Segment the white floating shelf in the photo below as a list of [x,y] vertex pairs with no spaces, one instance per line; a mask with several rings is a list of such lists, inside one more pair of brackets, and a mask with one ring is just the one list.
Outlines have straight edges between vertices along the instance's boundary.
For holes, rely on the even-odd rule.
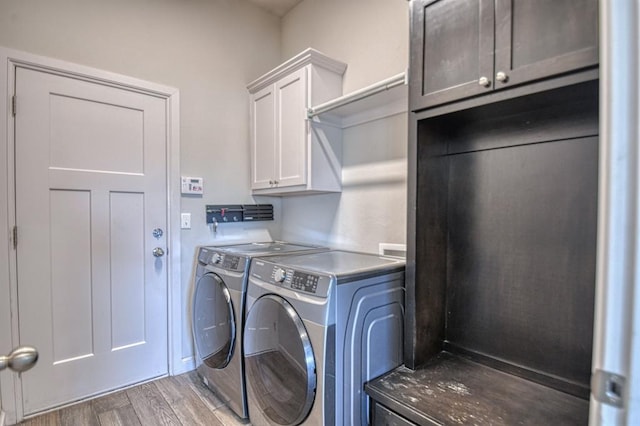
[[308,108],[307,115],[309,119],[318,119],[326,117],[328,122],[335,122],[344,128],[407,111],[408,101],[408,92],[405,72],[399,74],[364,88],[321,104]]

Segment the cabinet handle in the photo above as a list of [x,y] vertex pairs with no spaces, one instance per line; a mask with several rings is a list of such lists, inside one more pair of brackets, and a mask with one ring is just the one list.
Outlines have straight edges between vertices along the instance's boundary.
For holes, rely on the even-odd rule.
[[272,186],[274,183],[274,181],[270,180],[269,179],[269,184]]
[[508,77],[507,74],[501,71],[496,74],[496,80],[500,82],[505,83],[508,81]]
[[478,83],[481,86],[486,87],[490,87],[491,83],[491,81],[485,76],[483,76],[479,78]]

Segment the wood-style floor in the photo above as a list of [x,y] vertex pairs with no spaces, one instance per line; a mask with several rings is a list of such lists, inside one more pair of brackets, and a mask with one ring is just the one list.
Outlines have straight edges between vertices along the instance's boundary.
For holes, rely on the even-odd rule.
[[179,376],[169,377],[150,382],[95,399],[70,406],[65,408],[23,421],[20,425],[37,426],[156,426],[160,425],[173,426],[184,426],[201,425],[205,426],[228,425],[248,425],[242,421],[209,390],[204,386],[194,371]]

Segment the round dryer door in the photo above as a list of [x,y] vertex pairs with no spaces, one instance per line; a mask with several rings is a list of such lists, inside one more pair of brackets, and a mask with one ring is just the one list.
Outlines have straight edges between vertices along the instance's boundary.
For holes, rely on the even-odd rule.
[[197,281],[193,301],[193,326],[195,343],[198,355],[204,364],[211,368],[221,369],[225,367],[231,359],[234,348],[236,329],[233,306],[228,288],[218,275],[208,272]]
[[276,425],[297,425],[307,417],[314,401],[316,385],[316,376],[314,355],[308,335],[302,321],[292,306],[283,298],[273,295],[266,295],[257,300],[250,310],[246,319],[244,337],[246,377],[250,403],[258,408],[267,420]]

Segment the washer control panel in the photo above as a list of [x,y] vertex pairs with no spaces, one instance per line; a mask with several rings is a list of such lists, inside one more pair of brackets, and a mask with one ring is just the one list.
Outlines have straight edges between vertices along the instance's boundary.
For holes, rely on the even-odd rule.
[[250,275],[255,278],[272,285],[298,292],[313,295],[320,297],[327,297],[332,280],[330,275],[317,274],[299,270],[295,270],[260,259],[254,259],[251,265]]
[[242,256],[233,255],[207,248],[201,248],[198,257],[198,262],[206,266],[220,268],[233,271],[243,271],[245,267],[246,258]]
[[240,258],[239,256],[229,255],[224,255],[222,263],[223,268],[227,269],[236,270],[238,269]]
[[303,290],[310,293],[316,293],[318,284],[319,276],[305,273],[297,271],[294,271],[291,280],[291,288],[298,290]]

